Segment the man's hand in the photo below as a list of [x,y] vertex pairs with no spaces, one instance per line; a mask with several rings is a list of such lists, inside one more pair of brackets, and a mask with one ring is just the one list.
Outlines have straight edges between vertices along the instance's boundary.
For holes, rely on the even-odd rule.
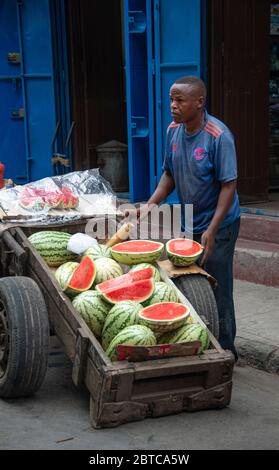
[[201,240],[201,244],[204,248],[204,251],[201,260],[199,264],[202,266],[207,262],[209,257],[212,255],[214,247],[215,241],[215,232],[211,230],[208,228],[202,235]]

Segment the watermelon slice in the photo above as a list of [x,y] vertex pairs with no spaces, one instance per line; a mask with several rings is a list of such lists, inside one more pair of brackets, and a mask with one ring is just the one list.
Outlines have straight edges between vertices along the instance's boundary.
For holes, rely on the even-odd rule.
[[94,262],[90,256],[85,256],[80,263],[70,278],[63,290],[70,296],[73,297],[80,293],[85,291],[89,289],[93,284],[96,274],[96,270]]
[[199,258],[203,251],[203,247],[199,243],[189,239],[177,238],[179,239],[173,239],[167,242],[166,247],[167,255],[171,262],[176,266],[188,266],[196,262],[198,258]]
[[125,274],[117,277],[113,279],[108,280],[96,285],[96,289],[103,293],[109,290],[116,289],[114,288],[124,287],[138,281],[148,279],[153,279],[153,272],[152,267],[148,267],[143,269]]
[[182,326],[186,321],[190,313],[190,308],[183,304],[175,302],[164,302],[160,303],[157,303],[150,306],[146,307],[138,314],[140,319],[139,323],[144,325],[148,327],[155,332],[165,332],[174,330]]
[[164,244],[160,242],[156,242],[148,240],[131,240],[125,242],[119,243],[115,245],[111,248],[111,254],[114,259],[120,263],[130,265],[142,263],[152,263],[156,261],[161,255],[164,248]]
[[108,302],[112,304],[116,304],[118,302],[126,300],[130,300],[135,301],[140,303],[149,298],[152,294],[154,290],[154,281],[153,277],[148,279],[140,280],[132,283],[128,283],[127,285],[115,287],[107,290],[103,292],[101,291],[103,298]]

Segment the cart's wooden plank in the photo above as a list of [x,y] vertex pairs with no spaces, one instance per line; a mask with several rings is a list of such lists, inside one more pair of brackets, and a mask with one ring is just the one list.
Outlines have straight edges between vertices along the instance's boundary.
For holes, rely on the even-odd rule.
[[199,356],[190,356],[162,359],[146,362],[142,362],[132,363],[135,370],[135,379],[144,379],[163,376],[161,375],[169,375],[169,376],[187,372],[208,371],[209,366],[213,363],[218,367],[218,364],[226,364],[226,367],[231,368],[234,362],[233,354],[229,352],[226,352],[222,355],[218,353],[208,355],[207,352]]
[[87,334],[83,329],[79,328],[77,331],[77,335],[76,342],[74,359],[72,373],[72,378],[75,385],[79,386],[83,384],[85,373],[87,362],[87,356],[88,348],[90,341]]
[[91,396],[90,409],[90,413],[91,423],[94,428],[109,428],[114,427],[133,421],[140,421],[146,418],[150,414],[148,405],[142,403],[131,401],[118,402],[110,403],[103,403],[101,408],[96,412],[96,406]]
[[67,321],[61,313],[58,306],[56,304],[53,297],[50,296],[48,291],[35,272],[29,267],[27,272],[28,276],[32,278],[39,286],[41,290],[45,300],[48,312],[50,324],[56,335],[60,341],[65,352],[72,362],[74,360],[75,352],[76,332]]

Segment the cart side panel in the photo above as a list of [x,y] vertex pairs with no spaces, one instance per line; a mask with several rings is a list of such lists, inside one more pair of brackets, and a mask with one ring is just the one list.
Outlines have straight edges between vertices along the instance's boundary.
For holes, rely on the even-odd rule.
[[[109,376],[100,379],[101,372],[95,369],[95,377],[91,382],[90,389],[94,388],[99,377],[99,386],[98,393],[91,394],[91,419],[93,427],[113,427],[131,421],[141,420],[147,417],[155,417],[168,415],[186,411],[191,411],[214,408],[222,408],[230,404],[232,384],[233,356],[229,353],[225,353],[221,358],[219,353],[211,351],[201,361],[200,357],[175,358],[163,360],[149,361],[143,363],[114,363],[115,371],[111,370],[108,372]],[[91,375],[95,364],[91,363],[90,371]],[[117,368],[121,364],[121,369]]]

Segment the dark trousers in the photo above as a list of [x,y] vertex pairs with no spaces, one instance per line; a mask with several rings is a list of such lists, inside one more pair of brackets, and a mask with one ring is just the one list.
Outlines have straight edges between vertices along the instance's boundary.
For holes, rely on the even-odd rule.
[[[218,285],[214,292],[215,297],[218,309],[219,319],[219,342],[223,349],[228,349],[232,351],[237,359],[237,352],[234,343],[236,332],[236,326],[234,306],[233,295],[233,260],[235,245],[238,236],[240,224],[240,217],[232,224],[218,231],[215,240],[215,244],[213,253],[203,268],[217,280]],[[201,234],[196,234],[193,238],[200,243]]]

